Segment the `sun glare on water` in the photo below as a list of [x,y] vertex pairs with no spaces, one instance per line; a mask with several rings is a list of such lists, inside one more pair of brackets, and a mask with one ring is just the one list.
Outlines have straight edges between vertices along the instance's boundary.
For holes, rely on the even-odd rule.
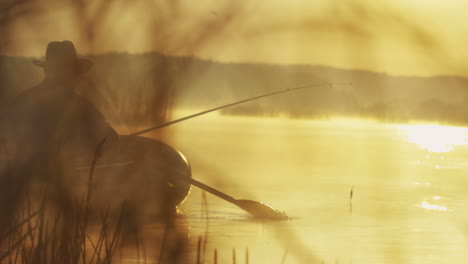
[[406,132],[408,138],[408,142],[418,144],[421,148],[426,150],[430,152],[441,153],[450,152],[456,146],[464,145],[468,145],[467,135],[468,133],[468,128],[454,127],[449,126],[429,125],[403,125],[399,128],[404,132]]
[[424,201],[417,205],[417,206],[428,210],[445,211],[449,210],[445,207],[439,205],[428,203],[430,202]]

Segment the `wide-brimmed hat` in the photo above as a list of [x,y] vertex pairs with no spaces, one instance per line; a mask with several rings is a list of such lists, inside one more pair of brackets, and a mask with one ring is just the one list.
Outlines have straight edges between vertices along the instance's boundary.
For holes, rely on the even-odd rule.
[[71,67],[75,69],[77,74],[86,73],[92,66],[92,62],[86,59],[78,58],[75,47],[72,42],[68,41],[63,41],[61,42],[55,41],[49,43],[46,50],[45,61],[37,60],[33,60],[33,64],[39,67],[43,68],[49,64],[53,65],[54,64],[63,67]]

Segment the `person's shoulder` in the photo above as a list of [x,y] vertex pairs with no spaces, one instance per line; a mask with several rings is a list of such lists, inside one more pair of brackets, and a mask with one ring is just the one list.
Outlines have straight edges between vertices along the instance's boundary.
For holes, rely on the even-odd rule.
[[40,89],[42,84],[40,84],[30,88],[29,88],[21,92],[17,95],[7,101],[1,108],[1,112],[0,119],[2,123],[11,121],[11,119],[16,119],[19,115],[30,112],[32,109],[31,105],[33,104],[34,100],[33,101],[34,95]]
[[48,91],[47,86],[44,82],[37,85],[27,89],[21,92],[10,100],[5,105],[4,111],[9,113],[24,114],[29,114],[40,109],[45,105],[51,104],[52,97]]
[[17,104],[26,101],[28,101],[40,96],[42,94],[42,90],[45,88],[45,84],[43,83],[40,84],[35,86],[34,86],[23,91],[14,98],[13,98],[12,102],[13,104]]

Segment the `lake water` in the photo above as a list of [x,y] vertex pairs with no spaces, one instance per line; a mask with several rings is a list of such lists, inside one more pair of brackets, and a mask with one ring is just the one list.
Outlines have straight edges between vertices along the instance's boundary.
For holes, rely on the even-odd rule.
[[[251,199],[266,202],[287,213],[293,219],[280,222],[263,222],[251,219],[247,213],[216,197],[207,194],[207,219],[202,212],[202,193],[194,188],[181,209],[187,217],[192,250],[196,249],[198,237],[208,235],[206,263],[212,263],[214,248],[218,253],[219,263],[231,263],[234,248],[238,263],[244,263],[246,249],[251,263],[467,263],[468,211],[467,205],[468,171],[468,129],[433,125],[398,125],[355,120],[326,120],[316,121],[218,116],[208,115],[172,126],[165,131],[166,140],[185,154],[193,168],[193,177],[238,198]],[[354,185],[353,194],[350,209],[350,192]]]

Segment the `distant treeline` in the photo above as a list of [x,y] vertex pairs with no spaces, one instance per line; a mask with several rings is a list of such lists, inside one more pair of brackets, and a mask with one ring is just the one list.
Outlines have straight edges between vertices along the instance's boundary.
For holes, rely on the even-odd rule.
[[[411,120],[435,121],[443,123],[468,124],[468,79],[454,76],[443,76],[426,78],[393,76],[367,71],[337,69],[323,66],[254,64],[250,63],[222,63],[189,57],[173,57],[152,53],[138,54],[111,53],[95,56],[88,56],[94,63],[92,70],[88,73],[80,86],[79,92],[96,104],[111,122],[138,123],[155,123],[164,121],[173,108],[196,109],[204,109],[273,91],[304,85],[326,83],[352,83],[351,86],[318,87],[274,96],[223,110],[224,114],[238,115],[287,116],[293,118],[325,118],[333,116],[347,116],[373,118],[381,120],[403,122]],[[40,69],[31,64],[31,58],[15,57],[0,57],[0,103],[3,105],[20,92],[39,83],[43,77]]]
[[468,100],[461,94],[464,99],[459,101],[449,102],[436,98],[421,100],[414,98],[405,101],[378,99],[374,102],[363,104],[358,101],[354,93],[346,91],[337,91],[330,87],[327,91],[312,92],[308,92],[306,98],[290,98],[283,100],[274,100],[270,103],[265,103],[261,105],[244,105],[224,110],[222,112],[227,115],[253,115],[274,117],[279,116],[292,118],[325,119],[338,116],[364,118],[373,119],[388,122],[396,122],[423,121],[436,122],[445,124],[468,125]]

